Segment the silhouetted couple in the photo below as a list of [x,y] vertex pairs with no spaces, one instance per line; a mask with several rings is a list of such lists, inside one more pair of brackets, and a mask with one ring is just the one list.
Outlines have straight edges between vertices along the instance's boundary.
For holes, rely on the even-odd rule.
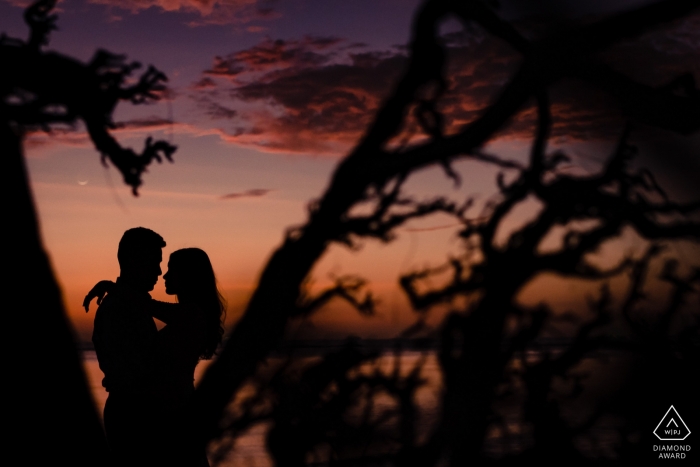
[[[220,342],[223,334],[222,320],[225,310],[225,303],[218,289],[210,260],[204,251],[192,247],[172,252],[168,262],[168,271],[164,276],[166,293],[177,296],[178,304],[155,301],[149,295],[161,274],[162,249],[166,244],[161,236],[149,229],[139,227],[125,231],[120,241],[117,255],[121,272],[116,282],[100,281],[86,296],[84,305],[87,312],[91,300],[95,297],[100,305],[95,315],[93,341],[100,368],[104,374],[103,385],[108,392],[104,413],[104,426],[110,447],[119,466],[208,466],[207,456],[195,437],[192,397],[194,390],[194,370],[199,360],[211,358]],[[167,324],[159,332],[153,317]]]

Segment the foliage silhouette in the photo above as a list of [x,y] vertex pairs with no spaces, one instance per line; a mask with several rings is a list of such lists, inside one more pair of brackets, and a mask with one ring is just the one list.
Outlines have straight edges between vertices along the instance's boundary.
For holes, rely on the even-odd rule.
[[[28,41],[1,36],[0,41],[0,63],[4,64],[0,78],[0,145],[5,155],[6,172],[11,187],[5,197],[15,205],[9,211],[6,242],[15,252],[7,255],[9,275],[7,288],[15,297],[32,298],[28,310],[21,309],[9,314],[10,328],[26,334],[22,347],[30,345],[32,358],[11,358],[10,371],[13,376],[8,403],[17,403],[21,410],[7,410],[5,421],[11,432],[6,458],[36,465],[52,465],[62,460],[77,466],[107,465],[106,444],[72,332],[67,321],[60,291],[42,243],[23,156],[22,139],[26,132],[37,129],[51,132],[51,125],[83,123],[95,147],[102,155],[104,165],[109,161],[120,170],[126,182],[136,195],[145,168],[154,160],[171,159],[175,147],[163,141],[154,142],[149,138],[141,155],[120,145],[108,132],[113,127],[112,113],[120,100],[138,104],[156,100],[163,89],[164,75],[151,66],[134,85],[126,86],[126,79],[140,65],[124,61],[125,57],[99,50],[89,64],[83,64],[62,54],[41,50],[49,42],[49,33],[55,29],[56,16],[50,14],[56,4],[56,0],[39,0],[25,10],[25,20],[31,30]],[[36,448],[41,438],[41,449]]]
[[[251,423],[270,422],[268,449],[278,465],[303,465],[308,462],[356,465],[464,465],[489,459],[505,463],[527,460],[579,463],[590,461],[580,444],[596,437],[601,423],[618,416],[612,443],[615,460],[643,457],[652,430],[644,431],[639,407],[647,407],[654,418],[670,395],[668,387],[654,379],[657,368],[674,368],[673,376],[692,375],[698,352],[696,315],[680,335],[669,331],[686,295],[695,293],[696,276],[663,275],[675,288],[673,303],[642,331],[636,317],[648,275],[642,273],[661,246],[652,246],[643,258],[630,256],[612,268],[602,269],[589,262],[589,256],[629,227],[649,242],[700,238],[700,224],[693,218],[700,205],[671,202],[649,172],[630,168],[634,150],[627,142],[627,129],[600,174],[575,177],[558,170],[567,156],[546,151],[551,122],[548,88],[565,79],[579,79],[613,96],[629,121],[684,134],[694,133],[700,125],[700,98],[688,74],[661,88],[644,85],[604,64],[595,55],[618,42],[690,13],[698,4],[679,0],[659,2],[537,40],[528,40],[481,1],[425,1],[415,16],[408,68],[356,147],[340,162],[323,197],[310,204],[307,224],[289,230],[283,244],[273,253],[241,320],[236,324],[218,360],[207,371],[197,391],[204,439],[219,439],[222,451]],[[380,371],[373,379],[360,376],[372,355],[356,356],[357,362],[321,370],[325,362],[307,371],[322,370],[322,379],[285,365],[271,378],[258,383],[260,393],[223,418],[229,403],[281,341],[287,323],[297,315],[314,311],[305,292],[311,269],[333,243],[356,247],[364,238],[390,242],[401,224],[436,213],[452,215],[463,225],[460,233],[467,253],[434,270],[418,271],[400,278],[401,285],[421,318],[438,304],[455,307],[441,325],[438,352],[444,387],[439,418],[426,439],[419,441],[415,400],[420,370],[390,378]],[[448,16],[476,23],[523,55],[523,62],[494,102],[476,120],[448,135],[438,108],[447,86],[446,55],[438,36],[438,24]],[[632,274],[629,296],[617,310],[606,287],[591,308],[595,318],[581,324],[562,349],[540,348],[543,336],[557,319],[547,307],[529,311],[516,303],[517,293],[543,271],[571,278],[605,280]],[[460,205],[442,198],[419,202],[402,194],[403,184],[412,173],[429,166],[443,166],[447,177],[458,183],[460,178],[450,164],[457,159],[477,160],[516,173],[514,181],[498,176],[499,194],[478,217],[471,217],[471,199]],[[576,369],[612,349],[619,349],[634,362],[624,390],[609,389],[625,404],[597,407],[585,421],[574,423],[566,417],[554,380],[573,381],[575,397],[583,384]],[[529,162],[524,165],[485,154],[480,150],[509,119],[534,99],[539,117]],[[506,245],[499,245],[494,239],[508,214],[531,196],[544,205],[534,220],[510,234]],[[516,448],[495,447],[490,434],[499,431],[508,437],[508,424],[498,408],[514,397],[521,414],[518,425],[523,431]],[[352,420],[353,407],[371,404],[366,395],[383,391],[395,399],[396,411]],[[558,251],[543,253],[537,249],[547,234],[558,226],[568,230]],[[629,334],[623,340],[605,336],[613,316],[626,316]],[[453,280],[441,289],[427,290],[420,282],[451,268]],[[697,387],[688,380],[673,394],[693,412],[698,407],[691,396]],[[421,142],[397,145],[413,118],[425,136]],[[342,284],[318,297],[322,303],[331,295],[354,297],[352,303],[366,303],[357,287],[342,293]],[[581,220],[594,221],[594,227],[581,231],[571,227]],[[370,215],[354,215],[353,207],[374,205]],[[383,439],[379,449],[368,449],[367,439]],[[455,305],[458,297],[468,297],[469,307]],[[540,356],[534,363],[525,358],[533,350]],[[363,439],[365,449],[349,449]]]

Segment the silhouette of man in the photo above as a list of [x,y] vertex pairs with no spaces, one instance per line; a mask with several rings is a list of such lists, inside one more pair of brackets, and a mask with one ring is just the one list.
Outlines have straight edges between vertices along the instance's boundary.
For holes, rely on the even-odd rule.
[[107,439],[118,465],[142,465],[151,467],[159,465],[158,448],[163,446],[159,436],[163,433],[162,424],[163,417],[159,395],[163,389],[159,384],[159,354],[157,344],[157,328],[146,308],[150,295],[161,273],[162,249],[166,244],[160,235],[149,229],[139,227],[126,230],[119,243],[118,256],[120,272],[114,288],[103,300],[96,313],[92,338],[99,365],[104,374],[103,385],[109,394],[104,409],[104,422]]

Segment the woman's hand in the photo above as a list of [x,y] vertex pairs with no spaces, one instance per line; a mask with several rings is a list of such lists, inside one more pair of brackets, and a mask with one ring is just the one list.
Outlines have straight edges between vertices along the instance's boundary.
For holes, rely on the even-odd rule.
[[83,306],[88,313],[90,302],[96,297],[98,306],[100,305],[105,295],[111,291],[115,285],[115,283],[109,280],[104,280],[97,283],[89,292],[85,297],[83,302]]

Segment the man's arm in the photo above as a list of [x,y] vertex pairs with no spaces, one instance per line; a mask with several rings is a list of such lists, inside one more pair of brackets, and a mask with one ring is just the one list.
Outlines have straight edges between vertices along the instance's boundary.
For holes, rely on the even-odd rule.
[[157,385],[158,358],[155,338],[157,332],[152,319],[145,314],[145,310],[140,310],[132,303],[126,303],[112,293],[106,297],[96,314],[93,339],[100,367],[105,375],[105,387],[109,390],[122,390],[130,392],[149,392]]
[[[174,320],[180,319],[185,311],[183,305],[176,303],[163,302],[151,299],[147,306],[147,310],[151,316],[167,324]],[[83,306],[86,312],[89,312],[89,306],[93,299],[96,299],[97,305],[101,305],[105,295],[114,290],[116,283],[109,280],[104,280],[99,282],[88,292],[83,301]]]

